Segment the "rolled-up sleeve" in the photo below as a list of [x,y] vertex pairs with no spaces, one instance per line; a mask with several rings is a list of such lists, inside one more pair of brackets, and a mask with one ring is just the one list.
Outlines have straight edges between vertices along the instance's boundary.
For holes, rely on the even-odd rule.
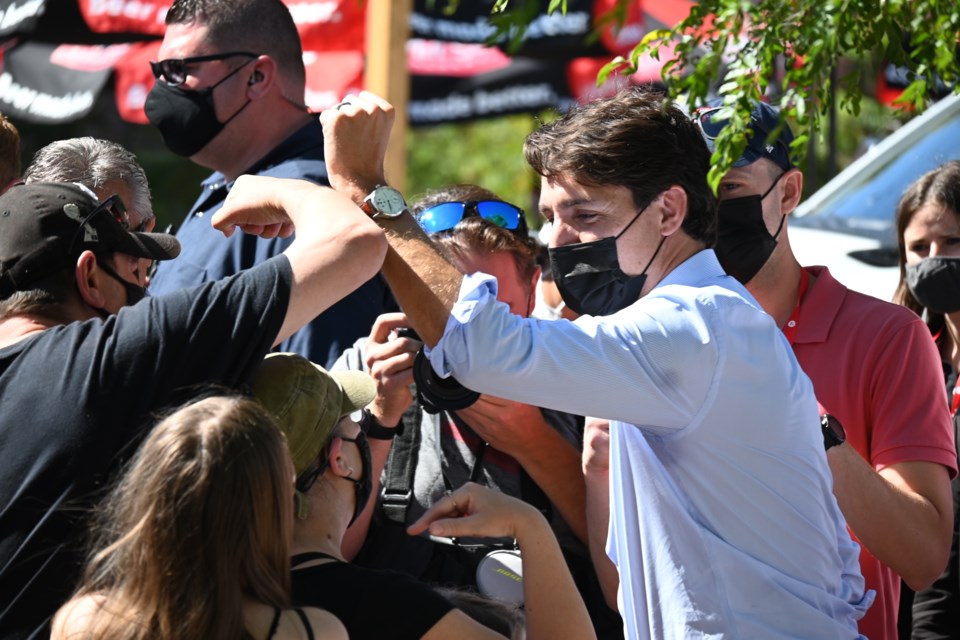
[[[450,314],[443,337],[427,355],[440,376],[452,376],[473,390],[529,404],[573,413],[614,419],[657,430],[671,431],[689,425],[701,410],[712,389],[720,358],[719,347],[699,313],[688,313],[668,296],[649,297],[614,315],[601,318],[583,317],[574,322],[540,320],[512,315],[507,305],[496,300],[496,280],[481,273],[464,278],[459,299]],[[694,370],[680,371],[683,362],[703,363]]]

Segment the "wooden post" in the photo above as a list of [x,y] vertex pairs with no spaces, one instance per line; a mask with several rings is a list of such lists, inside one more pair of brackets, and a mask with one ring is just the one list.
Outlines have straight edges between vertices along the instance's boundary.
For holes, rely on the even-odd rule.
[[386,98],[396,109],[396,117],[385,158],[385,174],[390,185],[403,191],[406,180],[406,156],[407,106],[410,90],[410,82],[406,62],[405,46],[409,36],[409,17],[412,10],[412,0],[366,0],[366,62],[364,82],[365,89]]

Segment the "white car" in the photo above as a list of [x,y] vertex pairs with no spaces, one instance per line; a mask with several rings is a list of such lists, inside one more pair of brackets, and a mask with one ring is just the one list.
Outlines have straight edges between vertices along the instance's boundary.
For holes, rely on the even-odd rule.
[[790,244],[801,265],[825,264],[837,279],[848,287],[885,300],[891,300],[899,277],[895,222],[896,206],[903,192],[916,178],[949,160],[960,159],[960,95],[952,95],[941,100],[873,147],[799,206],[791,218],[789,229]]

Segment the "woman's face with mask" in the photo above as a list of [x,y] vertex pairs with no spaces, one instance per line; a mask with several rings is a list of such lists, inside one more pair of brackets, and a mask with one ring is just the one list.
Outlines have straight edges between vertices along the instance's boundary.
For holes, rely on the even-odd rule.
[[960,257],[960,214],[935,203],[928,203],[918,210],[904,230],[904,240],[906,264],[915,264],[928,257]]
[[936,203],[927,203],[918,210],[904,229],[903,242],[905,253],[905,281],[913,297],[931,313],[953,314],[960,311],[960,218],[956,212]]

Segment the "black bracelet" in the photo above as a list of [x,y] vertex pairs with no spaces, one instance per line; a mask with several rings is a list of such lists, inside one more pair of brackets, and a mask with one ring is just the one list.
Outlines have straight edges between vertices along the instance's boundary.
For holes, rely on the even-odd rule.
[[380,440],[391,440],[402,432],[403,423],[402,420],[394,427],[387,427],[381,424],[373,414],[367,409],[363,409],[359,425],[361,429],[369,439]]

